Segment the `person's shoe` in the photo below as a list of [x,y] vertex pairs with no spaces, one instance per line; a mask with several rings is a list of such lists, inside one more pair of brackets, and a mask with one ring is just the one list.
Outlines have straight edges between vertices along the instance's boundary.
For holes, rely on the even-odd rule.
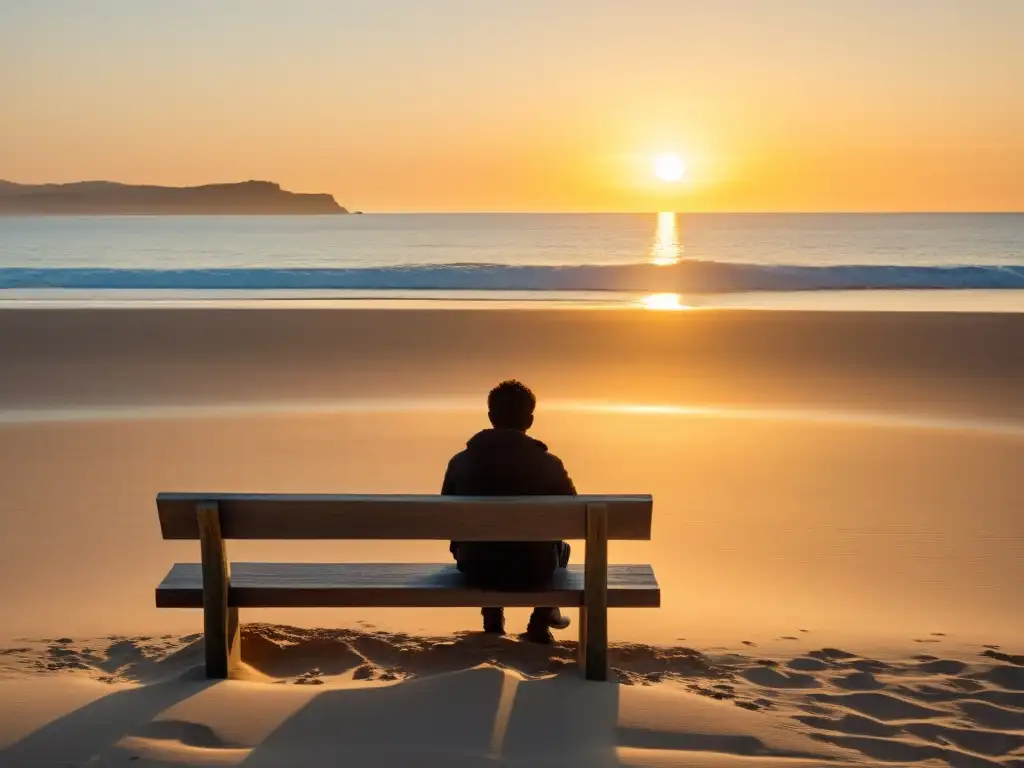
[[548,625],[551,629],[560,630],[566,629],[570,626],[571,622],[570,618],[561,614],[560,609],[556,607],[550,609],[550,614],[547,621]]
[[567,617],[562,615],[558,607],[552,608],[535,608],[530,618],[529,624],[557,630],[564,630],[570,626],[571,620]]
[[483,631],[488,634],[503,635],[505,631],[504,613],[502,608],[499,607],[495,608],[483,608],[481,612],[483,619]]
[[539,624],[531,622],[528,626],[526,631],[523,637],[529,642],[538,644],[549,645],[554,644],[554,638],[548,627],[543,624]]

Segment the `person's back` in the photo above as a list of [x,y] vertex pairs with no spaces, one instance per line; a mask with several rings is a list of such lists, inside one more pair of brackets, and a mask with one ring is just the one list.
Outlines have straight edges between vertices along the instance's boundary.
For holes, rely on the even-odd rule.
[[[561,461],[547,450],[543,443],[528,436],[526,432],[532,425],[536,400],[528,388],[516,381],[507,381],[492,390],[488,398],[489,415],[493,428],[482,431],[469,440],[466,449],[450,460],[443,484],[442,494],[476,496],[572,495],[577,493]],[[490,589],[535,589],[549,581],[556,568],[567,565],[569,548],[564,542],[452,542],[451,551],[460,569],[475,585]],[[527,632],[536,639],[549,639],[547,626],[568,626],[556,609],[537,608]],[[485,631],[503,632],[501,608],[484,609]]]

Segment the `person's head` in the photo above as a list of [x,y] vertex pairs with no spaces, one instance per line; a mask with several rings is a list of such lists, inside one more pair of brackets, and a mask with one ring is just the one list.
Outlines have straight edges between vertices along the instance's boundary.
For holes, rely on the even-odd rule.
[[533,424],[536,399],[533,393],[527,386],[516,380],[508,380],[501,383],[490,392],[488,398],[489,417],[492,425],[496,428],[503,429],[513,429],[526,432]]

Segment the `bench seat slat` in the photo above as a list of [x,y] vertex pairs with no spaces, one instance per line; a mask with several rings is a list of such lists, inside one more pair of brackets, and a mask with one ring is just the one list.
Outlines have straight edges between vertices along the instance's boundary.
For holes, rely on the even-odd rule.
[[[564,607],[581,606],[583,599],[584,574],[583,565],[557,571],[551,589],[530,592],[493,592],[469,588],[460,572],[451,564],[407,564],[231,563],[229,605],[241,608],[262,607],[478,607],[482,606],[531,607],[537,605]],[[660,589],[650,565],[609,565],[608,570],[608,607],[659,607]],[[196,563],[177,563],[156,590],[156,605],[160,608],[202,608],[202,567]]]

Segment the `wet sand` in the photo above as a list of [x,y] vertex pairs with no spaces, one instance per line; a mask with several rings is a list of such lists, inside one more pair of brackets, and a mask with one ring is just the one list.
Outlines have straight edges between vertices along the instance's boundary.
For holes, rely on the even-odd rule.
[[967,417],[1024,418],[1024,401],[1017,385],[1024,375],[1024,314],[837,312],[718,310],[684,312],[527,310],[523,311],[337,310],[0,310],[0,345],[6,367],[0,381],[0,409],[98,404],[199,403],[396,398],[420,400],[438,396],[478,396],[501,377],[524,377],[545,398],[677,403],[880,409],[894,413],[953,413]]

